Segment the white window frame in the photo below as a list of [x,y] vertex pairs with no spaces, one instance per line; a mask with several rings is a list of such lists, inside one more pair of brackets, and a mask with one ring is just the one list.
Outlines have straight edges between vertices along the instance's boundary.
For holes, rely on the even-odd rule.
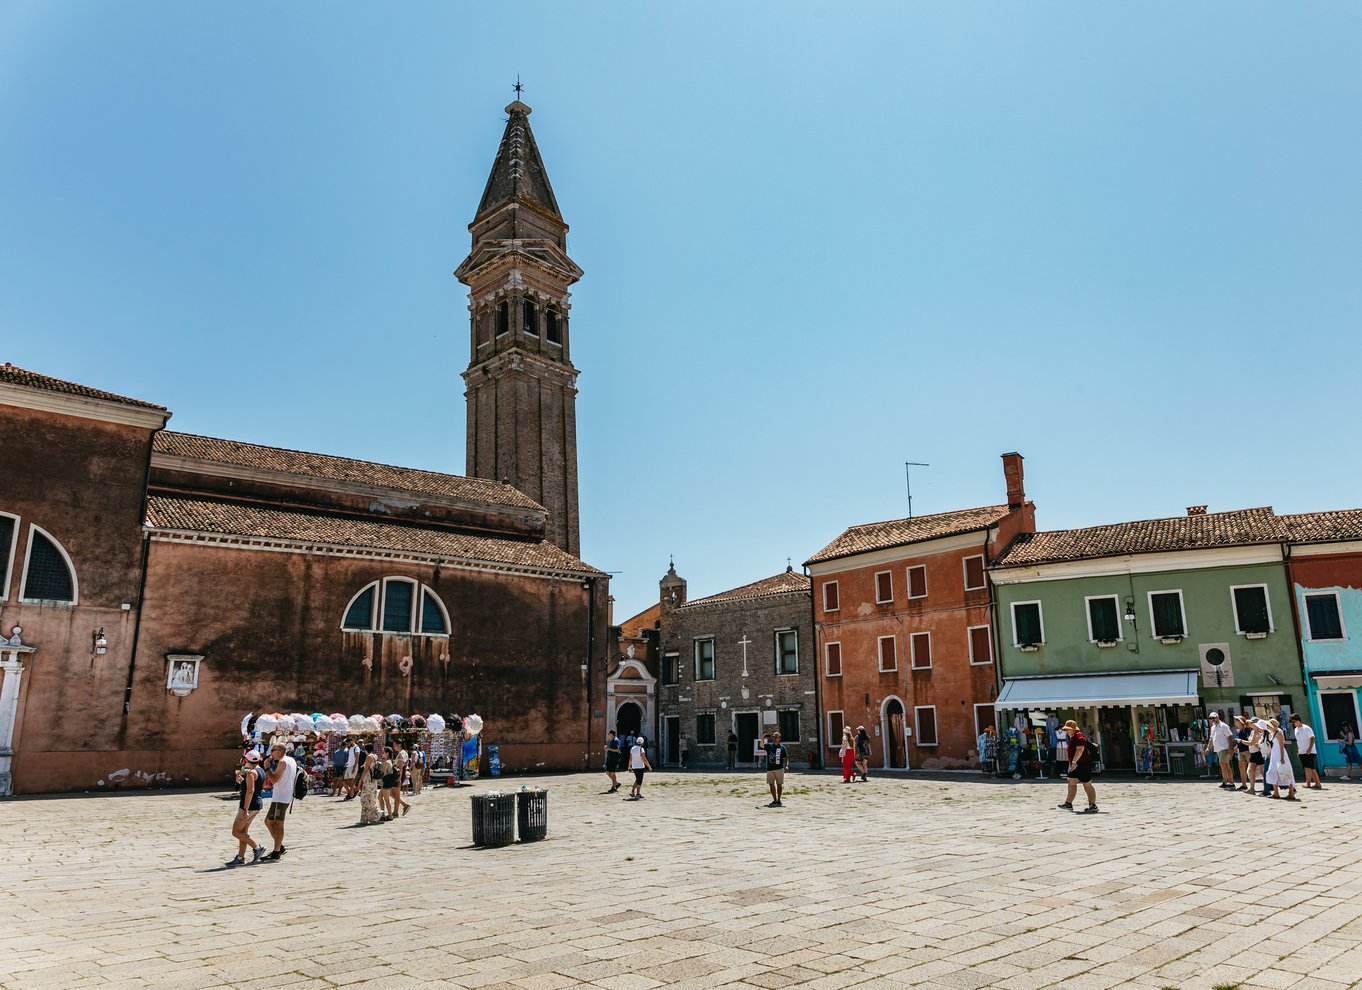
[[[822,595],[823,609],[824,613],[828,613],[840,611],[840,590],[838,581],[835,580],[831,581],[825,581],[822,586]],[[831,608],[828,607],[828,588],[832,588],[837,598],[837,605]]]
[[[374,632],[377,628],[377,615],[381,605],[382,590],[381,589],[382,579],[378,579],[364,586],[348,601],[341,614],[341,631],[346,632]],[[345,620],[354,604],[363,594],[370,590],[376,591],[370,609],[370,625],[366,628],[352,627],[345,625]]]
[[[392,635],[412,635],[419,619],[421,586],[420,582],[415,579],[398,576],[381,578],[381,586],[378,620],[375,631]],[[384,628],[386,616],[386,589],[389,583],[406,583],[414,586],[411,614],[411,625],[406,631],[388,630]]]
[[[417,636],[429,638],[447,638],[453,635],[452,623],[448,609],[435,589],[417,579],[398,575],[391,575],[376,579],[360,588],[348,601],[341,613],[340,628],[342,632],[374,633],[391,636]],[[384,610],[386,603],[386,585],[390,582],[400,582],[415,585],[412,613],[412,628],[406,631],[388,630],[383,629]],[[375,590],[374,601],[370,613],[370,626],[366,628],[345,626],[345,619],[357,599],[371,589]],[[446,633],[420,632],[427,593],[434,600],[444,620]]]
[[[799,675],[800,659],[800,654],[798,628],[788,627],[774,630],[773,634],[774,642],[774,668],[776,676],[795,676]],[[791,672],[781,670],[781,639],[782,635],[793,635],[795,651],[795,670]]]
[[1018,626],[1016,615],[1016,607],[1023,605],[1035,605],[1037,609],[1040,632],[1040,640],[1033,645],[1040,646],[1045,644],[1045,623],[1043,613],[1043,602],[1039,600],[1013,601],[1009,606],[1013,635],[1013,645],[1018,648],[1022,646],[1017,634]]
[[1231,585],[1229,591],[1236,634],[1243,635],[1253,635],[1245,632],[1242,628],[1235,595],[1235,590],[1251,588],[1262,588],[1268,620],[1268,633],[1275,633],[1275,623],[1271,602],[1269,585],[1265,583]]
[[8,601],[8,593],[11,583],[17,548],[17,544],[21,526],[20,516],[5,512],[0,512],[0,515],[13,521],[10,545],[7,552],[7,565],[3,575],[3,583],[0,587],[0,602]]
[[[935,704],[925,706],[914,706],[914,742],[918,748],[938,747],[939,743],[940,727]],[[935,736],[933,742],[922,742],[919,712],[925,710],[932,710]]]
[[[880,673],[894,672],[898,672],[897,661],[897,656],[896,635],[890,634],[891,635],[877,637],[877,659],[878,669]],[[893,648],[895,667],[886,669],[883,665],[884,657],[883,642],[890,641],[894,644]]]
[[831,727],[832,725],[831,716],[835,714],[841,717],[842,725],[845,729],[846,723],[844,710],[830,710],[825,713],[825,749],[835,749],[840,748],[842,735],[840,731],[836,734],[835,740]]
[[[991,628],[990,624],[967,626],[967,647],[970,665],[974,666],[993,665]],[[983,629],[988,631],[987,641],[989,645],[989,657],[984,660],[979,660],[975,657],[973,631],[977,629]]]
[[1110,599],[1115,603],[1116,611],[1116,624],[1118,636],[1113,642],[1124,642],[1124,631],[1122,625],[1122,613],[1120,596],[1116,594],[1084,596],[1085,610],[1085,616],[1089,643],[1097,643],[1092,623],[1091,602],[1098,600]]
[[[421,584],[420,589],[421,595],[419,611],[415,621],[417,631],[415,635],[432,636],[452,636],[452,624],[448,611],[439,595],[427,585]],[[441,633],[422,632],[421,628],[424,624],[424,613],[427,594],[434,601],[444,621],[445,632]]]
[[[716,638],[712,635],[692,637],[692,678],[693,682],[717,680],[717,655]],[[713,669],[709,677],[700,677],[700,666],[699,645],[705,642],[711,643],[711,651],[710,661]]]
[[[965,591],[975,591],[987,589],[988,583],[986,569],[986,562],[983,554],[974,554],[962,558],[962,576],[963,586]],[[980,560],[980,566],[982,583],[976,586],[970,586],[968,582],[968,562],[975,559]]]
[[1158,595],[1176,594],[1178,598],[1181,616],[1182,632],[1178,634],[1171,634],[1186,639],[1190,637],[1190,631],[1187,619],[1183,589],[1173,589],[1151,590],[1146,593],[1150,622],[1150,635],[1156,638],[1171,638],[1171,636],[1159,633],[1156,628],[1155,615],[1153,608],[1153,596]]
[[[928,670],[932,668],[932,635],[930,631],[916,631],[908,634],[910,651],[910,670]],[[926,636],[927,646],[927,660],[926,664],[919,664],[918,659],[916,645],[918,637]]]
[[[30,524],[21,578],[20,602],[25,603],[50,605],[60,607],[74,607],[80,603],[79,582],[77,573],[72,560],[65,547],[47,531],[35,524]],[[27,585],[31,552],[34,542],[33,536],[35,532],[43,535],[55,547],[67,566],[72,581],[72,599],[68,601],[32,598],[27,595]]]
[[[892,570],[876,571],[873,578],[875,599],[875,604],[892,604],[894,600],[892,574]],[[886,598],[880,598],[880,582],[881,578],[887,578],[889,585],[889,596]]]
[[[842,677],[843,662],[842,657],[841,640],[825,643],[825,677]],[[835,674],[830,671],[829,662],[829,654],[830,648],[836,646],[839,658],[839,670]]]
[[[927,568],[924,564],[906,566],[905,572],[906,574],[908,600],[921,600],[927,598],[929,593],[929,588]],[[923,594],[914,596],[912,593],[912,579],[911,572],[919,568],[922,572]]]
[[[1302,590],[1301,605],[1308,642],[1344,642],[1348,640],[1348,633],[1339,592],[1335,590]],[[1313,636],[1313,629],[1310,623],[1307,599],[1311,597],[1321,597],[1328,595],[1335,599],[1335,605],[1338,616],[1341,638],[1318,639]],[[1353,728],[1358,731],[1357,725]]]
[[1326,738],[1325,734],[1328,730],[1324,717],[1324,711],[1322,699],[1324,695],[1346,695],[1351,697],[1353,704],[1355,719],[1350,722],[1356,735],[1359,722],[1362,717],[1362,713],[1359,709],[1357,690],[1349,688],[1342,689],[1317,689],[1316,694],[1320,699],[1318,704],[1319,718],[1319,727],[1316,750],[1321,742],[1334,744],[1341,743],[1342,739]]

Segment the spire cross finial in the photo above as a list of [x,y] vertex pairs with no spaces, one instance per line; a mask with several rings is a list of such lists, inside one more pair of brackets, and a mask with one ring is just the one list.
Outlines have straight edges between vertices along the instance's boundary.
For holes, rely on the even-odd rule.
[[517,100],[519,100],[524,88],[521,82],[518,73],[517,75],[517,80],[513,87]]

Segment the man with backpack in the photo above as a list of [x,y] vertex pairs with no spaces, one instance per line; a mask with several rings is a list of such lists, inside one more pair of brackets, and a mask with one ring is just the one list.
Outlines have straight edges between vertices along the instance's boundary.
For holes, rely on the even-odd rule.
[[284,832],[285,818],[295,797],[297,785],[301,783],[305,789],[306,784],[293,757],[288,755],[284,743],[275,743],[270,751],[275,765],[266,779],[270,789],[269,805],[265,821],[266,827],[274,841],[274,850],[263,857],[263,861],[271,862],[278,861],[286,851],[284,844]]
[[1069,719],[1063,727],[1068,734],[1069,754],[1070,758],[1066,800],[1057,807],[1063,810],[1073,811],[1073,800],[1080,782],[1088,799],[1088,805],[1080,814],[1098,814],[1095,792],[1092,782],[1093,767],[1098,757],[1098,751],[1082,732],[1075,721]]

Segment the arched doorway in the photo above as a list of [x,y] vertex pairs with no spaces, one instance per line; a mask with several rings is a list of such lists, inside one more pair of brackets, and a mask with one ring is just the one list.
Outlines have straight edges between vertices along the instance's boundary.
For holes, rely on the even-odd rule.
[[884,703],[883,718],[883,727],[885,746],[885,769],[903,769],[907,767],[904,707],[898,699],[892,697]]
[[642,728],[642,722],[643,712],[641,707],[633,701],[626,701],[620,705],[616,712],[616,730],[619,736],[627,736],[631,734],[638,735]]

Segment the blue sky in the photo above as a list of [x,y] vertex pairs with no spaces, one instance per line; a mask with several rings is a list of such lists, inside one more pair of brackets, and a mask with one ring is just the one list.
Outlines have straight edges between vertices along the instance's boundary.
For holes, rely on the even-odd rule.
[[515,4],[0,3],[0,360],[169,405],[174,429],[462,473],[467,325],[464,290],[454,279],[518,74],[583,278],[573,294],[584,558],[614,573],[618,619],[649,605],[672,552],[695,597],[764,577],[813,554],[847,525],[905,515],[903,461],[930,462],[913,477],[918,514],[1002,501],[1001,452],[1020,450],[1044,529],[1270,503],[1283,512],[1362,505],[1355,391],[1362,362],[1361,7],[1352,3],[723,3],[581,5],[518,0]]

